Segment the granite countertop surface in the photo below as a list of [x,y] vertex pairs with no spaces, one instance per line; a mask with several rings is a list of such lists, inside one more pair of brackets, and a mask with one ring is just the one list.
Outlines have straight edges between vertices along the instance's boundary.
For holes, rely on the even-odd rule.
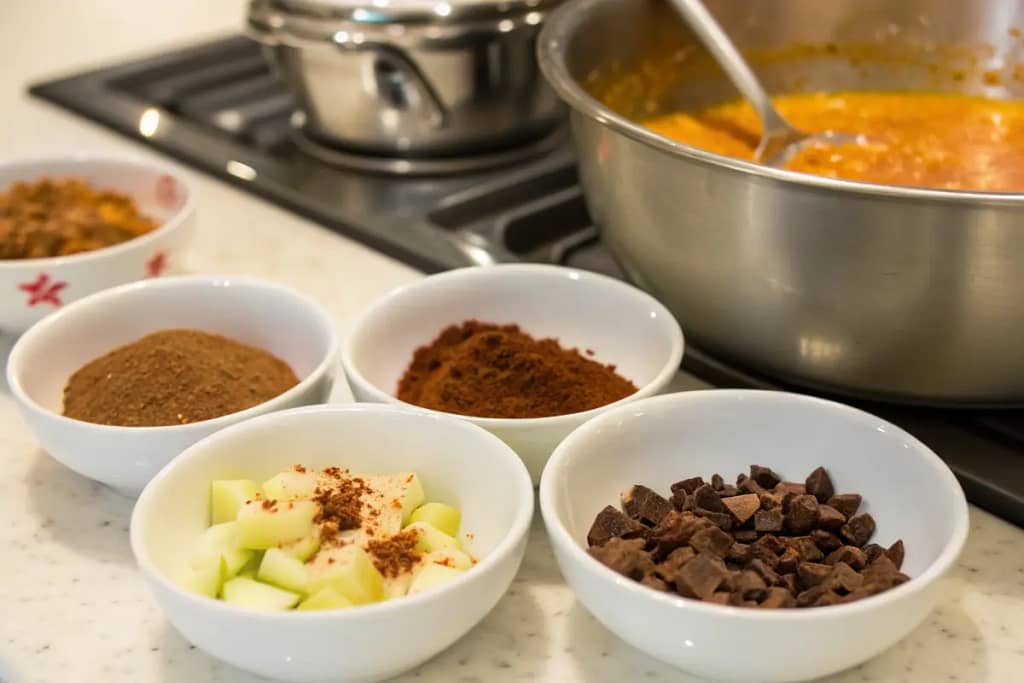
[[[132,501],[65,469],[42,452],[17,415],[8,390],[0,378],[0,452],[5,468],[0,484],[0,681],[5,683],[102,681],[106,683],[240,683],[259,680],[209,657],[182,639],[163,617],[134,566],[127,534]],[[0,131],[0,158],[85,151],[152,157],[155,153],[23,94],[28,81],[156,49],[162,44],[184,42],[239,29],[245,10],[244,0],[156,0],[144,3],[125,0],[84,3],[71,0],[5,3],[0,30],[0,103],[5,119]],[[538,516],[523,566],[509,593],[479,626],[446,652],[400,680],[450,682],[538,680],[563,682],[682,681],[696,680],[655,661],[615,638],[576,602],[560,576]],[[942,603],[929,620],[897,646],[862,666],[827,680],[839,682],[874,681],[1009,683],[1024,678],[1024,532],[972,506],[970,539],[956,569],[944,579]],[[198,232],[185,267],[190,272],[245,274],[272,279],[320,299],[332,313],[342,333],[365,303],[394,287],[422,276],[407,267],[207,177],[163,159],[180,169],[196,190],[199,204]],[[0,361],[5,361],[14,338],[0,335]],[[676,389],[700,388],[696,381],[680,375]],[[334,400],[349,400],[342,381]]]

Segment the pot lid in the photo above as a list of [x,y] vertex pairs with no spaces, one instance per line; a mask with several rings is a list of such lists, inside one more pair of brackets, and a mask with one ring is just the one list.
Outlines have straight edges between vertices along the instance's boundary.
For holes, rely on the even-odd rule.
[[546,10],[561,2],[561,0],[261,0],[255,1],[285,14],[335,21],[349,21],[366,24],[415,23],[452,22],[483,19],[538,10]]

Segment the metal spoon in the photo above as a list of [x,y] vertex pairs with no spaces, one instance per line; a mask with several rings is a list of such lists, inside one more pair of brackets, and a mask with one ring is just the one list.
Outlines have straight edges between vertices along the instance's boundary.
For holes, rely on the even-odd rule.
[[844,133],[828,133],[812,134],[800,131],[787,122],[775,108],[769,96],[739,51],[707,9],[701,0],[669,0],[712,55],[738,90],[753,107],[762,124],[762,135],[754,156],[756,162],[778,167],[783,166],[808,144],[819,142],[835,145],[862,141],[863,137]]

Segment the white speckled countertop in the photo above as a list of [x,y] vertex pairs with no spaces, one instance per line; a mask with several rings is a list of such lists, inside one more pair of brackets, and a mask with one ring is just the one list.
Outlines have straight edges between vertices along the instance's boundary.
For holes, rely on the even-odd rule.
[[[0,453],[5,469],[0,481],[0,680],[5,683],[101,681],[105,683],[238,683],[257,680],[196,651],[169,626],[146,591],[130,554],[127,531],[132,502],[61,467],[38,448],[16,415],[11,397],[0,379]],[[244,14],[244,0],[188,0],[137,2],[126,0],[4,2],[0,33],[0,102],[5,124],[0,129],[0,157],[84,150],[151,156],[152,152],[24,95],[27,80],[153,49],[159,45],[235,30]],[[403,680],[456,682],[533,680],[572,683],[638,680],[692,680],[618,641],[580,607],[562,581],[538,521],[532,533],[526,559],[514,586],[492,614],[462,641]],[[1000,683],[1024,680],[1024,532],[972,507],[971,537],[959,565],[945,581],[945,596],[938,611],[905,641],[863,666],[829,680]],[[332,311],[342,331],[367,300],[420,275],[402,265],[199,174],[182,169],[198,191],[200,228],[186,268],[191,271],[247,274],[274,279],[319,298]],[[4,362],[13,338],[0,336],[0,360]],[[678,388],[695,388],[696,382],[680,376]]]

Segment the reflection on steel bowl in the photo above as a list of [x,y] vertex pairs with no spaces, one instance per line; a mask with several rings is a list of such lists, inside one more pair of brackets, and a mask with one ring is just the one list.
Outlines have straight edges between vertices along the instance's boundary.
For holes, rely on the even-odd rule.
[[[1019,351],[1024,329],[1024,297],[1019,296],[1024,270],[1024,194],[967,192],[866,184],[769,168],[702,150],[658,135],[635,121],[682,109],[697,109],[735,98],[737,94],[669,8],[656,0],[574,0],[549,17],[539,43],[541,66],[558,93],[570,104],[581,178],[591,212],[627,273],[668,305],[696,344],[726,359],[807,385],[880,398],[934,403],[999,404],[1024,401],[1024,355]],[[885,0],[778,0],[770,4],[721,0],[707,3],[728,33],[748,54],[771,92],[916,90],[1014,98],[1024,93],[1024,82],[990,76],[993,63],[1013,74],[1024,46],[1013,26],[1024,26],[1024,1],[912,0],[894,4]]]

